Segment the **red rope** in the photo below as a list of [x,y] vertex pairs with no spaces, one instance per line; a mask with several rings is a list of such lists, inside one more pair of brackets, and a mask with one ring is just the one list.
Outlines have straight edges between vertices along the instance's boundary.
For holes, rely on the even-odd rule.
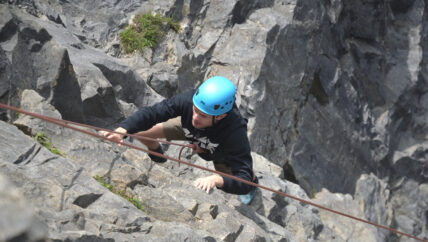
[[24,114],[68,128],[102,139],[117,143],[135,149],[149,153],[160,157],[178,162],[179,164],[183,164],[207,171],[213,173],[227,177],[240,182],[284,196],[327,211],[365,223],[387,230],[394,233],[398,234],[417,240],[417,241],[428,242],[428,241],[386,226],[378,224],[335,210],[319,205],[310,201],[299,198],[277,190],[258,184],[254,183],[232,175],[214,170],[165,155],[157,152],[146,149],[130,144],[117,142],[109,139],[101,135],[69,125],[71,124],[92,129],[125,135],[139,139],[144,139],[166,143],[183,147],[180,152],[180,157],[183,148],[186,147],[190,148],[192,146],[145,137],[130,134],[126,134],[110,130],[88,125],[65,120],[58,119],[37,114],[26,111],[0,103],[0,107],[4,109],[10,110]]
[[[34,113],[33,113],[23,110],[10,106],[0,103],[0,107],[4,109],[7,109],[34,117],[43,120],[54,123],[60,125],[64,127],[73,129],[72,126],[67,125],[70,124],[100,131],[106,131],[112,133],[119,134],[125,136],[133,137],[133,138],[159,142],[167,144],[185,147],[190,148],[192,148],[192,146],[188,144],[182,144],[171,142],[165,140],[161,140],[144,136],[119,132],[112,130],[101,128],[94,126],[89,125],[75,122],[66,120],[59,119],[42,115]],[[62,123],[66,125],[63,125],[58,123]],[[112,140],[106,139],[110,141]]]

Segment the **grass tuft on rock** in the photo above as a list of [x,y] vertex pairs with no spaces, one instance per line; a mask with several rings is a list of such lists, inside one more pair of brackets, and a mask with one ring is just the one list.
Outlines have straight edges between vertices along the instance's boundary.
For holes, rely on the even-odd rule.
[[133,23],[125,27],[125,29],[121,32],[120,37],[121,45],[124,52],[128,54],[136,51],[140,51],[147,47],[154,48],[157,44],[160,39],[165,33],[168,29],[172,29],[177,32],[181,31],[179,23],[173,20],[172,18],[164,16],[158,13],[154,14],[147,13],[145,14],[140,14],[135,16]]
[[53,144],[50,138],[49,138],[42,132],[38,132],[34,137],[35,140],[50,151],[51,152],[57,155],[59,155],[65,157],[65,153],[62,152],[57,149]]
[[113,185],[106,182],[105,182],[103,178],[102,178],[98,175],[97,175],[93,178],[97,181],[103,186],[112,192],[124,198],[133,204],[135,207],[144,212],[146,212],[144,208],[144,205],[142,201],[135,197],[127,194],[128,193],[124,190],[120,190],[115,188]]

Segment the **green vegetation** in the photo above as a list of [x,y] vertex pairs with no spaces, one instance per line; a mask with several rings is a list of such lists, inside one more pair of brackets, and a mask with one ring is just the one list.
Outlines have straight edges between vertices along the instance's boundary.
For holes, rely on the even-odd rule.
[[113,191],[113,185],[110,184],[105,182],[104,181],[99,175],[97,175],[93,178],[97,181],[103,186],[108,189],[108,190]]
[[38,132],[34,137],[34,139],[51,152],[57,155],[59,155],[65,157],[65,153],[63,153],[56,148],[52,143],[50,138],[49,138],[42,132]]
[[126,199],[130,202],[137,208],[145,212],[144,208],[144,204],[138,198],[131,196],[126,195],[126,193],[123,189],[122,191],[114,192],[117,194]]
[[180,26],[178,22],[175,21],[171,18],[157,14],[153,15],[149,13],[143,14],[136,15],[134,19],[133,24],[127,26],[121,34],[121,45],[125,53],[133,53],[131,52],[142,50],[146,47],[154,48],[160,39],[165,33],[163,26],[168,25],[169,28],[177,32],[180,30]]
[[311,189],[310,198],[313,199],[314,199],[317,193],[317,190],[314,188]]
[[97,181],[103,186],[112,192],[124,198],[130,202],[137,208],[142,211],[146,212],[144,209],[144,204],[138,198],[131,196],[127,195],[125,190],[119,190],[115,188],[112,184],[107,183],[98,175],[97,175],[93,178]]

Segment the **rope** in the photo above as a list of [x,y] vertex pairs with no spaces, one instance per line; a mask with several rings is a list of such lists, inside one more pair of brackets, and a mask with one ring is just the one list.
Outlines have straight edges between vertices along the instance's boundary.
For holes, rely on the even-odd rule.
[[185,145],[172,142],[167,142],[156,139],[117,132],[110,130],[74,122],[65,120],[58,119],[37,114],[26,111],[0,103],[0,108],[10,110],[24,114],[68,128],[80,132],[102,139],[112,142],[124,145],[125,146],[148,153],[183,164],[200,169],[223,176],[227,177],[240,182],[284,196],[301,202],[330,212],[339,215],[387,230],[391,232],[411,238],[418,241],[427,242],[428,241],[386,226],[378,224],[335,210],[317,204],[307,200],[302,199],[274,189],[252,182],[243,179],[229,174],[214,170],[198,165],[191,163],[172,157],[153,151],[136,146],[131,144],[114,141],[96,133],[81,129],[70,125],[71,124],[78,126],[94,129],[99,131],[101,130],[137,138],[140,139],[145,138],[143,139],[153,140],[179,146],[191,148],[191,145]]
[[[132,137],[138,139],[142,139],[151,141],[155,141],[163,143],[172,145],[181,146],[185,148],[192,148],[192,146],[188,144],[182,144],[171,142],[165,140],[161,140],[144,136],[118,132],[113,130],[106,129],[98,127],[71,121],[59,119],[42,115],[34,113],[33,113],[23,110],[4,104],[0,103],[0,107],[7,110],[11,110],[17,112],[31,116],[39,119],[57,124],[64,127],[74,129],[73,127],[68,125],[69,124],[70,124],[100,131],[106,131],[112,133],[120,134],[120,135]],[[88,134],[86,131],[84,133]],[[108,139],[106,139],[110,141],[112,140]],[[61,124],[66,124],[64,125]]]
[[[179,154],[178,159],[181,160],[181,157],[183,150],[185,147],[182,147],[179,152]],[[179,165],[180,167],[180,162]]]

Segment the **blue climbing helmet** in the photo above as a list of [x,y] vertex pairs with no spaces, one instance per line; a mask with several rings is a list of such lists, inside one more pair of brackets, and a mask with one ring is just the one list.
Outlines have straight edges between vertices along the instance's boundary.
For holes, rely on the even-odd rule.
[[209,115],[215,116],[223,114],[228,112],[232,109],[235,97],[235,87],[233,83],[225,77],[219,76],[214,76],[205,81],[202,85],[198,88],[193,96],[193,104],[201,111]]

